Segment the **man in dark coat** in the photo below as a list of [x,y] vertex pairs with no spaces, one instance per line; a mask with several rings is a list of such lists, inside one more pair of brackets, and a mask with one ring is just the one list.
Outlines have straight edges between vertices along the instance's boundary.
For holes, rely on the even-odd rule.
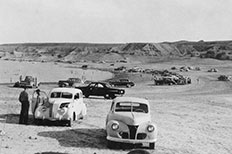
[[29,104],[29,100],[28,93],[26,91],[26,87],[24,87],[24,90],[20,93],[19,100],[20,101],[22,105],[21,106],[21,110],[20,115],[19,124],[27,124],[28,122],[28,118]]

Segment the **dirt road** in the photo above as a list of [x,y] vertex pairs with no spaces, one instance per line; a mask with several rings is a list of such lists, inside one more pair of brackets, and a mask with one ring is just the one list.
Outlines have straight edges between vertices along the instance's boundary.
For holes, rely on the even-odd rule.
[[[136,87],[126,88],[126,96],[146,97],[150,102],[153,121],[157,124],[158,130],[158,140],[156,144],[156,150],[152,150],[144,149],[151,153],[158,154],[213,154],[217,153],[224,154],[232,154],[232,148],[232,82],[225,82],[217,81],[217,77],[221,74],[232,74],[232,66],[231,62],[224,62],[208,60],[198,62],[200,61],[186,61],[171,63],[164,63],[158,64],[159,68],[171,68],[174,64],[177,65],[187,64],[191,65],[196,64],[202,68],[201,71],[193,71],[182,73],[191,77],[193,82],[189,85],[171,86],[154,86],[150,80],[136,83]],[[20,105],[17,98],[21,90],[2,85],[0,87],[0,132],[1,130],[0,151],[1,154],[31,154],[42,153],[47,154],[50,152],[54,154],[82,154],[105,154],[124,154],[128,153],[131,149],[123,150],[111,150],[106,147],[105,130],[105,119],[110,107],[111,100],[106,100],[100,97],[92,97],[83,100],[87,104],[88,112],[88,117],[82,121],[76,122],[72,127],[50,126],[36,126],[31,123],[27,126],[18,124]],[[208,73],[207,68],[215,67],[220,70],[216,73]],[[47,91],[57,85],[42,85],[41,89]],[[150,64],[143,67],[157,67],[157,65]],[[196,78],[200,78],[198,83]],[[31,89],[28,93],[32,93]]]

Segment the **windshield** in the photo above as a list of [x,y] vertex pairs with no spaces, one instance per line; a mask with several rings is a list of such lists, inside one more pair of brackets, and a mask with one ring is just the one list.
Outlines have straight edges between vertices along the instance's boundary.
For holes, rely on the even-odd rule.
[[52,92],[51,94],[51,98],[61,98],[72,99],[72,95],[73,97],[72,93],[66,92]]
[[116,104],[115,111],[116,112],[139,112],[148,113],[148,106],[146,104],[135,102],[119,102]]

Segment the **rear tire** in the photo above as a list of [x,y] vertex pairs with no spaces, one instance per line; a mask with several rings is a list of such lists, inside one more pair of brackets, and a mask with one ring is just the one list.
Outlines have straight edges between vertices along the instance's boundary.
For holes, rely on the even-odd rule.
[[113,99],[117,97],[113,94],[114,95],[110,95],[110,98]]
[[85,97],[88,98],[89,96],[89,94],[85,94]]

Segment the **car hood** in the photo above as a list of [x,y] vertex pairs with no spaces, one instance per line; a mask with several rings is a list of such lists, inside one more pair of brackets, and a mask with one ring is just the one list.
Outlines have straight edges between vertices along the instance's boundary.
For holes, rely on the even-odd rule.
[[112,115],[112,120],[115,120],[120,121],[128,125],[140,125],[140,124],[145,122],[149,122],[151,121],[151,117],[150,114],[146,113],[130,112],[117,112]]
[[51,98],[53,99],[49,99],[49,103],[54,104],[58,104],[71,102],[72,100],[73,99],[69,99],[57,98]]

